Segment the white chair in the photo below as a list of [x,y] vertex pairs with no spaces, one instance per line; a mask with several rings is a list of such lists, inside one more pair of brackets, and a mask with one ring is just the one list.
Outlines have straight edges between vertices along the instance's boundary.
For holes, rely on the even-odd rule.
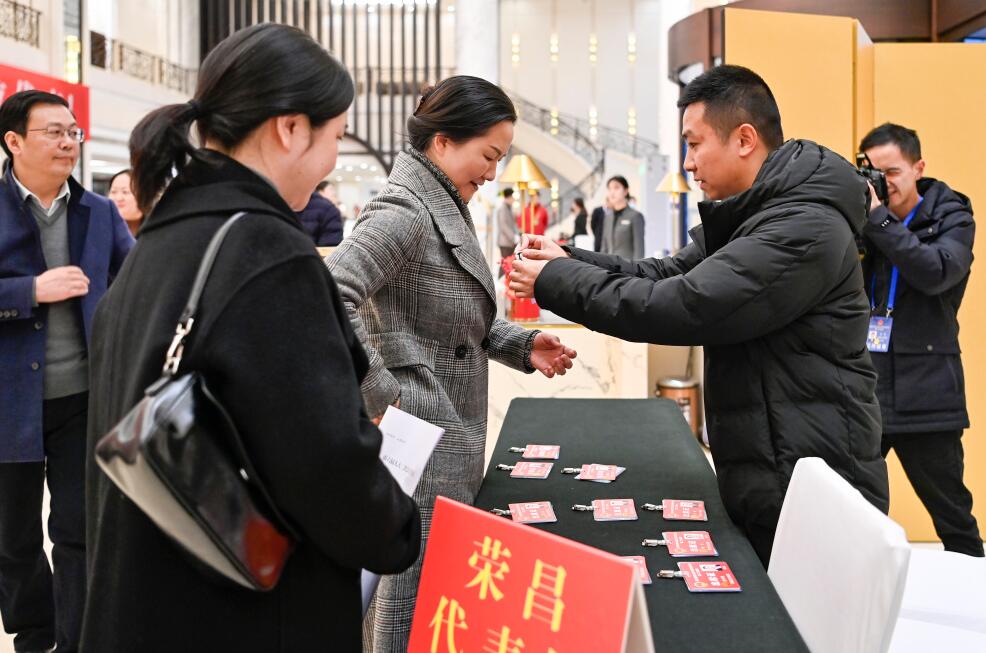
[[883,653],[888,651],[903,596],[911,548],[901,527],[873,506],[853,487],[818,458],[804,458],[797,463],[783,504],[775,537],[768,574],[807,646],[814,653]]
[[907,619],[974,631],[986,638],[986,558],[977,558],[945,551],[915,549],[912,553],[900,615],[901,620]]

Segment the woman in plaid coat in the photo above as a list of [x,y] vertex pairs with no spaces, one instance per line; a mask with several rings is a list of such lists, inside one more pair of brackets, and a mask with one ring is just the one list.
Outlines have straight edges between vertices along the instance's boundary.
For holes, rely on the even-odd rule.
[[[497,86],[475,77],[457,75],[426,91],[415,113],[408,119],[409,151],[398,154],[385,189],[365,207],[353,232],[326,261],[337,283],[355,329],[370,358],[370,369],[361,387],[368,415],[379,418],[390,404],[446,429],[414,495],[422,513],[422,535],[426,540],[435,498],[439,494],[471,505],[482,482],[486,436],[488,364],[489,358],[528,374],[538,369],[549,378],[570,368],[575,354],[554,336],[497,319],[494,280],[480,246],[466,205],[481,184],[494,179],[497,165],[511,145],[516,113],[510,100]],[[406,651],[421,568],[422,555],[409,571],[383,579],[364,627],[364,651]]]

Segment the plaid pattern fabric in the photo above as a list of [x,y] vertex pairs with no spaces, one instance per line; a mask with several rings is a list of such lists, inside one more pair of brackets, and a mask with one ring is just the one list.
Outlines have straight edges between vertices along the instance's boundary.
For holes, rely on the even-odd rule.
[[[370,368],[361,388],[369,415],[379,415],[399,398],[401,409],[446,429],[414,496],[421,510],[423,538],[427,539],[435,498],[439,494],[471,505],[482,481],[486,434],[488,363],[489,358],[524,372],[534,371],[525,364],[536,333],[496,318],[494,281],[479,244],[467,207],[454,197],[454,186],[422,157],[401,152],[397,157],[386,188],[364,207],[354,231],[325,261],[334,277],[354,327],[369,356]],[[409,571],[383,579],[364,628],[366,651],[406,651],[421,565],[421,557]]]

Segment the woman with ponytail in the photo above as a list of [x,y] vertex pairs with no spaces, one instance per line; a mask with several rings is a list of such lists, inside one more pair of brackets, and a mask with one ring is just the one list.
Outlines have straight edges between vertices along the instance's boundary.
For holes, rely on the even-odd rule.
[[[81,649],[93,653],[246,651],[250,652],[357,651],[361,648],[360,568],[384,574],[405,570],[419,556],[420,524],[416,508],[379,460],[380,433],[364,412],[359,388],[369,362],[351,327],[337,288],[293,212],[304,207],[318,182],[333,169],[355,88],[344,67],[300,29],[265,23],[237,32],[218,45],[203,62],[193,101],[154,110],[134,129],[131,139],[133,189],[146,218],[138,243],[97,312],[92,335],[87,510],[89,588]],[[252,463],[276,506],[300,535],[276,588],[264,594],[209,577],[103,474],[93,462],[93,445],[141,399],[144,389],[157,378],[207,244],[224,222],[237,212],[245,212],[224,241],[203,294],[179,372],[201,371],[238,428]],[[188,139],[194,124],[201,148]]]
[[[364,207],[353,232],[327,260],[358,335],[369,355],[370,369],[361,386],[370,417],[380,417],[390,404],[446,429],[414,495],[425,516],[431,515],[437,493],[468,504],[473,502],[482,481],[486,440],[488,363],[491,359],[524,373],[539,371],[549,378],[570,368],[575,351],[563,346],[557,337],[497,319],[494,280],[476,235],[467,204],[482,184],[494,180],[498,162],[506,156],[512,141],[516,112],[509,98],[496,85],[474,76],[455,76],[426,91],[413,115],[407,120],[408,148],[396,157],[386,188]],[[408,572],[382,580],[365,627],[365,650],[400,653],[406,651],[421,567],[421,559]],[[431,522],[427,517],[422,520],[425,536]]]

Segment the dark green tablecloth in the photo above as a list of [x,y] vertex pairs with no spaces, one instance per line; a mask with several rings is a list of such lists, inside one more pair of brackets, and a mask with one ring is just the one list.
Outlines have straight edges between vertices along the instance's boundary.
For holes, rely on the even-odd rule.
[[[708,530],[719,553],[718,558],[688,558],[683,560],[721,559],[729,564],[743,588],[739,594],[689,594],[682,579],[656,579],[645,591],[657,651],[774,652],[808,651],[748,541],[727,516],[720,499],[714,474],[674,402],[658,399],[625,400],[519,399],[512,401],[476,504],[480,509],[507,508],[509,503],[546,500],[552,502],[559,522],[533,526],[619,555],[643,555],[653,577],[659,569],[676,569],[676,559],[669,556],[665,547],[649,548],[640,545],[644,538],[660,538],[663,530]],[[522,447],[528,444],[561,444],[561,457],[546,480],[515,479],[494,467],[499,463],[514,464],[522,455],[506,451],[510,446]],[[639,509],[637,522],[595,522],[591,513],[571,511],[574,503],[590,504],[596,498],[632,498]],[[640,503],[659,503],[664,499],[702,499],[706,504],[709,522],[668,522],[658,513],[639,510]],[[613,484],[578,481],[572,476],[559,474],[562,467],[576,467],[586,463],[614,464],[628,468]]]

